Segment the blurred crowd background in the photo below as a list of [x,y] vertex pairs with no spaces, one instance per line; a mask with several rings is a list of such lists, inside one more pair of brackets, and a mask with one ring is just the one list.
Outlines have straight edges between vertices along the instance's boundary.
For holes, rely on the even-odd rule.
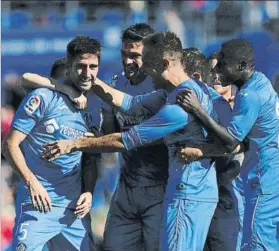
[[[25,94],[18,84],[19,80],[24,72],[31,72],[49,75],[52,64],[57,58],[65,56],[67,43],[77,35],[83,34],[102,40],[103,48],[99,77],[107,82],[110,76],[121,71],[120,51],[122,30],[135,23],[146,22],[153,26],[157,31],[172,30],[181,38],[184,47],[196,47],[202,50],[207,56],[218,50],[222,42],[231,38],[240,37],[251,41],[255,49],[257,69],[265,73],[272,82],[276,90],[279,91],[279,1],[273,1],[185,1],[181,0],[165,1],[154,0],[138,1],[83,0],[59,1],[50,0],[46,1],[32,0],[28,1],[1,1],[2,54],[1,83],[1,139],[3,140],[9,129],[14,113]],[[95,190],[92,212],[93,219],[92,226],[96,237],[101,240],[109,202],[117,181],[118,170],[117,161],[117,154],[105,154],[102,159],[102,171]],[[2,189],[1,222],[1,250],[6,250],[11,241],[14,218],[14,192],[16,188],[17,176],[12,173],[2,156],[1,183]]]

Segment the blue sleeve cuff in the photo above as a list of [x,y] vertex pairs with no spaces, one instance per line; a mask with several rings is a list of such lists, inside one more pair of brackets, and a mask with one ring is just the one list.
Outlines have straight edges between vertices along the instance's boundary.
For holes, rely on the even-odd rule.
[[22,132],[23,134],[27,135],[31,132],[29,131],[24,128],[21,127],[23,126],[19,126],[21,125],[15,122],[13,124],[12,122],[12,127],[18,131]]
[[142,143],[140,139],[139,132],[138,134],[137,126],[133,126],[129,131],[124,132],[123,131],[121,135],[122,141],[126,149],[126,150],[130,150],[138,147],[142,145]]
[[122,104],[120,108],[122,111],[126,111],[130,109],[131,108],[131,104],[133,97],[131,95],[125,94],[124,93],[124,98]]

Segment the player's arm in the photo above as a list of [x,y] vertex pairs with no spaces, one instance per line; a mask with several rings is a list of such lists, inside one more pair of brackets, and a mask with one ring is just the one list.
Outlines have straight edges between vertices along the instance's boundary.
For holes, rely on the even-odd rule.
[[221,141],[226,149],[226,153],[233,153],[237,146],[242,142],[249,132],[254,124],[257,118],[259,111],[259,106],[260,102],[256,93],[251,93],[248,95],[241,93],[238,94],[236,98],[231,121],[227,127],[224,127],[220,125],[205,112],[194,93],[191,91],[186,90],[177,96],[177,102],[186,110],[193,113],[209,131],[216,135]]
[[201,158],[222,157],[228,155],[234,154],[241,153],[247,150],[247,146],[245,146],[245,144],[240,143],[232,152],[228,152],[226,148],[221,141],[216,138],[213,140],[207,141],[202,144],[200,144],[192,142],[187,143],[187,147],[181,148],[180,153],[181,161],[186,162],[186,163],[194,161]]
[[45,148],[46,148],[42,157],[49,160],[53,160],[61,155],[76,151],[95,152],[118,152],[128,150],[146,145],[163,138],[165,136],[180,129],[192,120],[192,117],[190,117],[177,105],[166,105],[155,115],[139,125],[132,127],[128,132],[110,134],[99,138],[90,138],[75,140],[67,140],[48,143]]
[[24,73],[22,76],[20,83],[23,87],[31,88],[32,89],[43,88],[47,88],[52,90],[56,90],[63,93],[67,95],[71,100],[79,105],[78,108],[84,109],[87,105],[87,100],[84,95],[80,93],[81,92],[71,85],[67,84],[68,79],[64,81],[66,82],[58,83],[58,80],[48,77],[33,73]]
[[160,110],[165,103],[167,95],[165,91],[161,90],[141,95],[132,96],[113,88],[105,83],[101,80],[97,78],[94,82],[92,86],[92,91],[108,104],[118,109],[127,114],[135,116],[140,116],[148,114],[152,114],[153,115]]
[[51,200],[46,190],[40,183],[36,177],[32,172],[27,165],[23,154],[21,150],[20,145],[25,138],[27,138],[25,134],[15,129],[11,129],[6,139],[3,144],[2,148],[3,150],[3,154],[8,162],[11,166],[21,177],[29,189],[30,191],[33,206],[39,209],[41,213],[42,211],[46,212],[51,211]]
[[97,166],[99,162],[100,155],[84,153],[83,152],[82,159],[82,168],[81,172],[82,180],[82,193],[78,199],[76,209],[74,213],[80,218],[82,218],[90,211],[92,204],[92,198],[98,175],[97,169],[98,170]]
[[100,132],[104,134],[104,135],[111,134],[115,132],[117,132],[116,123],[116,119],[115,114],[111,106],[103,102],[101,105],[100,112],[100,124],[99,129],[100,127]]

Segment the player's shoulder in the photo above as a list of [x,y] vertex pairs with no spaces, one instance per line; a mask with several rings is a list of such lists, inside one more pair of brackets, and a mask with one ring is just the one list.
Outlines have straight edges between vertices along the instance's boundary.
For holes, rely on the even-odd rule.
[[260,105],[261,103],[261,101],[260,94],[257,89],[249,87],[250,88],[246,88],[240,89],[235,98],[235,104],[240,103],[248,105],[248,106],[253,105]]
[[112,75],[106,79],[106,83],[112,87],[116,89],[121,90],[125,89],[125,87],[129,82],[129,81],[125,76],[124,72],[122,71],[117,73],[116,73]]
[[179,92],[180,92],[186,89],[194,91],[196,95],[197,95],[199,99],[203,99],[206,95],[208,98],[209,99],[211,99],[211,95],[210,94],[207,86],[202,82],[192,78],[184,82],[179,86],[178,91]]
[[34,90],[29,93],[26,97],[26,99],[31,100],[29,99],[44,100],[42,101],[46,102],[53,99],[55,93],[54,91],[47,88],[38,88]]
[[30,92],[30,94],[35,95],[43,95],[41,96],[53,95],[55,91],[47,88],[41,87],[43,88],[38,88]]
[[212,100],[212,101],[217,100],[218,100],[217,102],[221,101],[219,100],[224,100],[223,96],[216,91],[211,87],[207,86],[207,88],[209,92],[210,96]]

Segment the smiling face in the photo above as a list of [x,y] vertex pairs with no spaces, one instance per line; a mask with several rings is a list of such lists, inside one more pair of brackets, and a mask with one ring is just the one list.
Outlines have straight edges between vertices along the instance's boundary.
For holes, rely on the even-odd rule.
[[92,83],[91,81],[93,76],[94,80],[97,76],[98,71],[99,67],[99,60],[98,56],[94,54],[87,53],[78,56],[75,58],[73,60],[69,70],[69,75],[74,84],[81,92],[88,91],[91,89]]
[[137,42],[130,40],[124,40],[122,44],[121,53],[122,64],[123,64],[125,75],[127,78],[131,80],[140,77],[142,73],[143,74],[141,70],[142,64],[142,58],[143,44],[141,41]]

